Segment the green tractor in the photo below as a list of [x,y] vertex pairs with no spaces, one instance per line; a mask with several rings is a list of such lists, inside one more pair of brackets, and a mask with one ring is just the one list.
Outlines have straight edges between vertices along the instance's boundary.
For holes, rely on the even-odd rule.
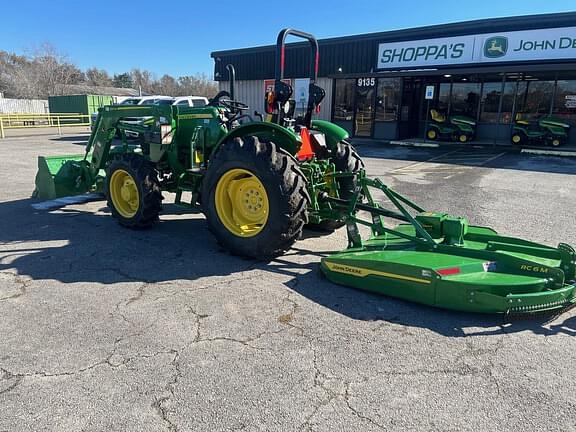
[[[39,157],[39,169],[36,179],[36,196],[44,199],[83,194],[90,191],[104,191],[112,214],[123,226],[136,229],[149,228],[158,221],[164,194],[171,191],[177,204],[205,214],[208,226],[220,243],[232,253],[253,258],[268,258],[288,250],[300,236],[305,225],[329,231],[345,225],[349,248],[321,259],[321,269],[328,279],[336,283],[434,306],[472,312],[529,314],[536,312],[561,311],[576,304],[576,250],[565,243],[552,247],[501,235],[486,227],[471,226],[465,218],[427,211],[380,181],[366,175],[362,160],[347,140],[348,132],[329,122],[311,119],[326,94],[316,83],[318,71],[318,43],[311,34],[285,28],[277,37],[275,89],[266,95],[266,112],[272,121],[264,122],[247,114],[248,107],[235,99],[233,67],[229,67],[231,78],[230,92],[222,91],[204,108],[173,106],[108,106],[101,109],[84,155]],[[305,114],[295,119],[291,85],[284,82],[285,39],[289,34],[307,39],[311,47],[309,98]],[[362,238],[359,225],[369,227],[370,238]],[[125,122],[125,118],[142,118],[140,122]],[[387,220],[401,221],[392,227]],[[376,201],[375,196],[385,197],[386,201]],[[138,139],[127,140],[126,133]]]
[[446,140],[464,143],[468,142],[474,139],[476,131],[476,121],[469,117],[465,116],[450,116],[448,119],[446,116],[435,109],[431,109],[430,114],[432,120],[428,126],[426,132],[426,138],[430,140]]
[[[249,107],[235,99],[233,67],[229,67],[231,88],[217,94],[206,107],[196,108],[177,106],[109,106],[101,108],[84,154],[59,157],[40,157],[36,185],[36,196],[47,199],[93,191],[104,191],[113,216],[124,226],[137,229],[151,227],[159,220],[164,192],[174,192],[176,204],[204,213],[209,227],[221,244],[236,255],[261,258],[276,255],[289,248],[300,236],[305,224],[330,231],[345,224],[343,218],[317,202],[317,192],[322,189],[334,196],[344,196],[353,192],[355,181],[353,177],[334,180],[334,173],[342,171],[354,174],[364,168],[361,160],[347,140],[349,133],[331,122],[311,119],[325,95],[324,90],[316,85],[318,69],[318,43],[312,35],[287,28],[278,35],[275,84],[274,91],[266,95],[266,111],[273,118],[271,122],[258,121],[247,114]],[[291,85],[284,82],[285,39],[289,34],[307,39],[311,47],[309,99],[305,115],[295,119]]]
[[549,145],[553,147],[558,147],[567,143],[570,125],[563,121],[549,116],[542,117],[535,122],[531,122],[522,118],[522,114],[518,113],[515,118],[511,139],[512,144],[517,145]]

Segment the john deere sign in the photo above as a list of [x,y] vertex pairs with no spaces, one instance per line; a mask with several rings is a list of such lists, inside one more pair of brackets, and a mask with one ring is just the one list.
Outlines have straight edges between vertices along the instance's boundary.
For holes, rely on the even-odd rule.
[[427,66],[476,63],[563,59],[576,59],[576,27],[562,28],[475,35],[458,37],[442,38],[403,42],[383,43],[379,45],[378,54],[377,69],[398,68],[402,69]]
[[505,56],[507,52],[508,48],[508,38],[501,36],[494,36],[496,37],[491,37],[485,40],[484,45],[484,57],[489,58],[497,58]]

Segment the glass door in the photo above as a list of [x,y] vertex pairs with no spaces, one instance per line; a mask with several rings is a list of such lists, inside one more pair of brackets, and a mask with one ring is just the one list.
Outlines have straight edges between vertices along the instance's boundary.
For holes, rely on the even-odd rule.
[[355,108],[354,125],[354,136],[361,137],[371,137],[374,122],[376,78],[358,78],[356,81]]

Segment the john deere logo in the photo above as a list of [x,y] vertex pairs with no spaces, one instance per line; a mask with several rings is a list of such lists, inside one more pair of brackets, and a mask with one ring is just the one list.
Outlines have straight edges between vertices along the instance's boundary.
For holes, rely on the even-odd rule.
[[508,39],[505,37],[499,36],[489,38],[485,41],[484,48],[484,56],[488,58],[496,58],[504,56],[506,54],[508,47]]

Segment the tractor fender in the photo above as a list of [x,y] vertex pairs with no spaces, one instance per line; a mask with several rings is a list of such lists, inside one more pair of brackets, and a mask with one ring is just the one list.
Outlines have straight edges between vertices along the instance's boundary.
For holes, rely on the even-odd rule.
[[349,134],[345,129],[333,123],[327,121],[321,120],[312,120],[312,129],[317,130],[323,133],[325,137],[327,145],[331,149],[335,148],[339,142],[348,138]]
[[280,147],[288,152],[293,156],[299,151],[301,144],[301,138],[291,130],[274,123],[266,122],[253,122],[237,127],[220,139],[214,149],[215,152],[224,142],[238,137],[255,136],[264,140],[273,142]]

